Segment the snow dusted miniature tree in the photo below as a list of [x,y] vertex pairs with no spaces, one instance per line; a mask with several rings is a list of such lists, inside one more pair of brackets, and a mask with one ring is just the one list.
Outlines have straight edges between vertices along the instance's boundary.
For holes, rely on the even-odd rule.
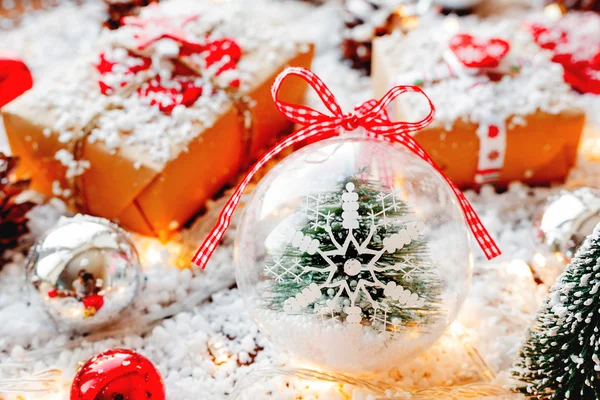
[[514,372],[515,377],[522,382],[517,389],[532,399],[600,399],[600,386],[598,382],[600,367],[600,224],[584,243],[551,290],[537,317],[537,321],[520,353]]
[[442,284],[435,272],[428,248],[421,235],[424,226],[395,192],[379,183],[353,177],[340,182],[337,190],[307,196],[303,212],[305,223],[297,229],[286,246],[268,254],[264,273],[270,280],[271,284],[265,295],[263,306],[269,309],[294,314],[316,313],[319,319],[339,321],[355,327],[370,326],[377,330],[394,333],[409,325],[425,331],[428,323],[433,322],[441,316],[440,308]]

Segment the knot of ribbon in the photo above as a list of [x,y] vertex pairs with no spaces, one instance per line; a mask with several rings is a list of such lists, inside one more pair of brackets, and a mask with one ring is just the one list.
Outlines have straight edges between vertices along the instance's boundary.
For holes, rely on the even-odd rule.
[[[241,199],[243,192],[254,176],[266,163],[286,148],[309,139],[319,140],[338,135],[344,130],[364,129],[369,137],[403,145],[416,155],[431,165],[446,181],[454,193],[463,212],[466,221],[479,245],[489,261],[501,254],[499,249],[481,222],[478,216],[464,195],[440,169],[425,151],[409,133],[417,131],[427,126],[433,121],[435,109],[431,101],[419,87],[401,85],[392,87],[380,100],[369,100],[356,107],[349,113],[343,113],[340,105],[327,86],[312,72],[302,68],[290,67],[283,71],[276,79],[272,87],[272,95],[278,110],[291,121],[304,127],[286,137],[269,150],[264,156],[255,163],[237,187],[221,212],[217,222],[198,250],[192,261],[199,267],[204,268],[229,226],[233,214]],[[414,122],[401,121],[395,122],[389,120],[386,110],[388,105],[400,95],[409,92],[422,93],[429,105],[429,114],[422,119]],[[306,81],[318,95],[331,115],[324,114],[304,105],[287,103],[279,99],[279,92],[284,80],[291,76],[296,76]]]
[[345,130],[350,131],[357,129],[359,126],[359,120],[357,115],[353,113],[344,114],[341,125]]

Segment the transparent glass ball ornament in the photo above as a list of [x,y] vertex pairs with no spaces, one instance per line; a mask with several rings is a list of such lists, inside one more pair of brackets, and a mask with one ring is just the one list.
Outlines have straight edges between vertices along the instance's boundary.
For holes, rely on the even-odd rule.
[[450,187],[433,167],[403,147],[353,133],[309,145],[289,156],[272,169],[258,184],[246,205],[238,230],[236,245],[236,278],[247,307],[263,331],[277,345],[298,359],[316,367],[345,373],[366,375],[384,372],[402,364],[434,343],[456,317],[470,286],[472,262],[468,228],[457,200]]
[[56,226],[48,231],[30,250],[27,262],[27,280],[32,291],[34,304],[40,305],[56,323],[58,330],[88,332],[114,322],[122,311],[132,303],[138,290],[141,272],[138,254],[127,233],[116,225],[104,219],[83,215],[78,215],[71,218],[62,218]]

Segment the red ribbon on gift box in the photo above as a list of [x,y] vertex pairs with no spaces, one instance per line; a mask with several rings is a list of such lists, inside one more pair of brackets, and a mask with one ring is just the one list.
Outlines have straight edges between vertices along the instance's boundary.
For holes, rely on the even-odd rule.
[[538,45],[542,48],[548,50],[552,53],[552,61],[561,64],[564,69],[564,79],[572,88],[582,93],[600,94],[600,40],[599,29],[592,31],[585,26],[600,26],[600,16],[594,13],[586,13],[573,13],[563,17],[553,24],[549,26],[537,23],[526,23],[525,25]]
[[30,89],[33,84],[32,76],[28,68],[21,58],[17,54],[7,50],[0,49],[0,107],[8,103],[19,96],[24,92]]
[[[290,120],[305,127],[282,140],[267,152],[250,170],[239,185],[221,212],[217,223],[198,250],[192,261],[201,268],[205,267],[210,257],[221,240],[230,224],[232,215],[239,203],[244,190],[261,167],[283,150],[297,143],[312,139],[322,140],[340,134],[343,129],[351,131],[360,128],[365,129],[370,137],[400,144],[431,165],[446,181],[454,193],[464,214],[465,219],[478,243],[489,261],[502,253],[481,222],[478,216],[464,195],[441,170],[409,133],[417,131],[427,126],[433,121],[435,110],[430,100],[418,86],[394,86],[379,100],[370,100],[358,106],[351,113],[344,113],[335,97],[323,82],[309,70],[294,67],[285,69],[277,78],[272,88],[272,95],[278,110]],[[316,92],[332,115],[327,115],[303,105],[286,103],[278,99],[279,90],[284,80],[290,76],[298,76],[307,82]],[[409,92],[423,93],[429,104],[430,110],[427,116],[420,121],[412,122],[403,121],[393,122],[389,120],[386,110],[387,106],[400,95]]]
[[[124,29],[133,27],[140,29],[134,36],[137,51],[128,51],[127,60],[117,59],[112,61],[108,53],[100,53],[96,68],[100,74],[99,85],[102,94],[107,95],[113,94],[115,90],[126,86],[138,73],[149,70],[152,66],[150,53],[154,50],[150,47],[160,40],[167,39],[177,42],[178,54],[171,59],[173,65],[172,78],[164,81],[158,74],[148,82],[144,83],[137,91],[138,96],[147,99],[151,105],[159,108],[163,113],[170,114],[177,105],[192,106],[203,93],[203,85],[195,80],[215,65],[219,68],[212,72],[216,78],[227,71],[236,69],[238,63],[242,56],[242,50],[234,38],[213,38],[209,35],[198,41],[189,38],[184,29],[185,25],[197,19],[198,14],[184,17],[169,17],[153,18],[125,17],[123,21]],[[116,83],[106,77],[115,71],[120,75],[121,81]],[[228,82],[228,86],[235,89],[241,84],[237,77]],[[190,58],[186,63],[181,62],[181,57],[193,57],[193,63]]]

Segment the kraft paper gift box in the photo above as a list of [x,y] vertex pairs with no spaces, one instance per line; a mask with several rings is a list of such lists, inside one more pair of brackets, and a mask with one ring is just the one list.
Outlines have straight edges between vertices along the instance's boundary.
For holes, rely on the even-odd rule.
[[[270,21],[260,24],[233,10],[215,15],[206,2],[174,2],[147,8],[140,18],[131,20],[124,27],[106,34],[100,41],[98,51],[48,78],[2,109],[7,134],[13,153],[23,158],[20,173],[32,178],[34,188],[50,195],[60,195],[73,201],[85,212],[115,220],[131,230],[164,238],[180,227],[202,208],[205,202],[230,183],[281,134],[291,129],[291,125],[275,108],[269,89],[277,74],[287,66],[310,67],[313,54],[312,46],[289,38],[283,28]],[[280,97],[287,102],[301,103],[307,86],[298,80],[285,85]]]
[[[510,181],[522,181],[529,184],[540,185],[564,181],[571,167],[575,164],[578,145],[585,121],[585,114],[576,105],[575,94],[564,81],[562,67],[552,62],[547,54],[538,47],[519,21],[504,20],[500,21],[475,21],[462,28],[465,34],[460,36],[448,30],[448,23],[427,31],[419,29],[404,35],[397,33],[375,40],[373,82],[376,96],[381,96],[391,86],[397,84],[419,84],[432,101],[437,111],[435,120],[428,128],[416,133],[415,137],[446,174],[461,188],[475,187],[488,182],[504,188]],[[424,117],[425,100],[412,95],[403,95],[393,106],[390,112],[392,119],[415,120]],[[479,61],[487,67],[466,67],[464,59],[468,64]],[[503,41],[509,45],[503,53]],[[493,55],[498,63],[494,65]]]

